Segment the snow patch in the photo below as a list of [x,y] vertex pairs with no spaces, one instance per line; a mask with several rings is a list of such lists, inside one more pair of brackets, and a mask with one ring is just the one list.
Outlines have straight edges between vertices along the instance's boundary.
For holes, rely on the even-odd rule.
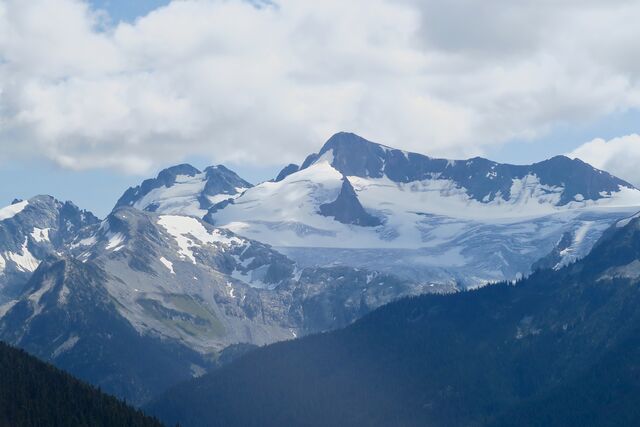
[[206,370],[202,367],[198,365],[194,364],[191,364],[190,368],[191,372],[193,378],[197,378],[202,376],[206,374]]
[[230,297],[232,298],[236,298],[235,291],[232,284],[229,282],[226,283],[226,284],[228,291]]
[[79,340],[78,336],[73,335],[68,338],[68,339],[55,349],[53,353],[52,354],[52,358],[56,358],[62,354],[70,350],[76,345]]
[[40,303],[42,296],[46,293],[52,289],[55,284],[55,279],[49,277],[43,280],[41,287],[36,291],[29,295],[28,299],[32,304],[34,312],[31,317],[34,317],[42,312],[42,307]]
[[178,245],[179,249],[178,253],[182,259],[189,258],[194,265],[196,261],[192,248],[216,243],[224,246],[228,246],[234,244],[242,244],[244,241],[236,237],[227,237],[218,230],[213,230],[210,233],[201,222],[195,218],[186,216],[168,215],[161,215],[158,220],[158,224],[162,226],[174,239]]
[[2,318],[17,302],[18,304],[18,300],[12,300],[14,301],[10,301],[2,305],[0,305],[0,318]]
[[632,216],[619,221],[616,224],[616,228],[621,228],[626,226],[633,220],[637,218],[640,218],[640,212],[639,212]]
[[0,221],[3,221],[12,218],[16,215],[24,210],[29,203],[27,200],[25,200],[5,207],[0,210]]
[[108,241],[106,246],[106,250],[118,251],[118,250],[122,249],[125,238],[124,234],[120,233],[108,233],[107,238],[108,236]]
[[71,248],[74,249],[81,246],[90,246],[94,245],[97,241],[96,237],[95,236],[91,236],[86,238],[85,238],[71,245]]
[[67,298],[70,292],[69,288],[65,285],[63,285],[60,291],[58,298],[58,302],[61,306],[66,304],[67,302]]
[[34,227],[33,231],[30,234],[34,241],[38,242],[39,243],[45,242],[49,242],[50,240],[49,234],[50,228],[43,228],[45,229]]
[[171,273],[175,275],[175,273],[172,262],[161,256],[160,261]]
[[20,253],[9,252],[5,252],[4,256],[5,256],[7,260],[10,260],[14,262],[19,270],[26,272],[32,272],[36,270],[40,262],[39,260],[32,255],[27,246],[28,240],[25,236],[25,240],[20,250]]

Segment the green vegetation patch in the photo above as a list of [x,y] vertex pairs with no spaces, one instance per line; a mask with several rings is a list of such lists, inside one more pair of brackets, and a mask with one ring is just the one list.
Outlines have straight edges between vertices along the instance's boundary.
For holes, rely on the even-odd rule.
[[162,295],[162,301],[154,299],[146,298],[140,298],[136,301],[145,311],[168,327],[178,329],[191,336],[214,338],[222,336],[225,332],[224,326],[220,321],[213,310],[206,302],[199,298],[190,296],[175,294]]

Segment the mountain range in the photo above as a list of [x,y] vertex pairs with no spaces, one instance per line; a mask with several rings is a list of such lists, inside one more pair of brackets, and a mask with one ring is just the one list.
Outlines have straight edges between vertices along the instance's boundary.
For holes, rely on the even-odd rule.
[[528,166],[501,164],[480,158],[459,161],[434,158],[398,150],[370,142],[354,134],[340,133],[330,138],[318,153],[308,156],[301,166],[290,165],[280,173],[276,182],[265,182],[244,191],[240,196],[211,208],[205,220],[244,236],[268,243],[303,266],[324,265],[346,265],[392,272],[415,281],[427,280],[440,286],[471,288],[490,282],[513,279],[530,273],[532,264],[552,251],[566,232],[571,240],[558,267],[585,255],[603,230],[615,219],[633,213],[640,203],[640,192],[630,184],[580,161],[561,156]]
[[540,270],[515,284],[507,281],[477,290],[445,295],[424,295],[388,304],[344,329],[258,349],[220,369],[170,390],[146,408],[168,422],[178,421],[189,426],[267,426],[290,425],[321,426],[423,426],[496,426],[637,425],[640,421],[640,377],[637,366],[640,355],[640,216],[614,223],[586,258],[558,270]]
[[332,136],[317,153],[309,155],[300,165],[287,165],[274,180],[252,185],[224,166],[211,166],[202,171],[190,165],[176,165],[124,192],[107,218],[100,219],[68,202],[60,202],[50,196],[38,196],[0,209],[0,338],[132,403],[141,404],[178,383],[231,363],[242,351],[236,351],[242,343],[260,346],[345,327],[381,306],[402,298],[431,293],[446,294],[480,287],[492,282],[519,280],[541,267],[559,272],[586,255],[611,224],[635,212],[640,204],[640,191],[628,183],[584,163],[561,156],[528,166],[503,165],[485,159],[445,160],[389,148],[346,132]]

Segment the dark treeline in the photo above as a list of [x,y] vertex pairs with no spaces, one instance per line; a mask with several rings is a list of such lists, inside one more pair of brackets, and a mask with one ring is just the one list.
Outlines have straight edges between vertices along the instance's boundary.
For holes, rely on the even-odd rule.
[[119,400],[103,393],[99,390],[76,379],[70,375],[46,363],[42,362],[23,351],[8,346],[0,341],[0,427],[38,426],[64,427],[73,426],[99,427],[103,426],[160,427],[161,423]]

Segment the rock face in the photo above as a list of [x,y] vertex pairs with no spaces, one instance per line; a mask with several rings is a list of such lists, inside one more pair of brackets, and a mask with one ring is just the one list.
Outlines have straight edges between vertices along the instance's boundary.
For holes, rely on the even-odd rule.
[[295,164],[290,164],[281,170],[277,176],[274,181],[277,182],[281,181],[285,178],[293,173],[297,172],[299,170],[299,166]]
[[176,387],[147,407],[166,422],[188,426],[241,426],[261,425],[438,426],[465,425],[492,426],[637,425],[640,421],[638,409],[640,382],[637,372],[640,349],[640,218],[636,217],[619,222],[607,231],[586,258],[558,270],[541,270],[516,284],[502,283],[471,292],[462,292],[450,295],[427,295],[395,302],[377,310],[343,330],[261,348],[215,372]]
[[335,201],[329,203],[323,204],[319,206],[319,213],[324,216],[329,217],[333,217],[335,220],[344,224],[351,224],[359,226],[374,227],[382,224],[381,220],[366,212],[360,203],[355,192],[348,179],[344,176],[342,187]]

